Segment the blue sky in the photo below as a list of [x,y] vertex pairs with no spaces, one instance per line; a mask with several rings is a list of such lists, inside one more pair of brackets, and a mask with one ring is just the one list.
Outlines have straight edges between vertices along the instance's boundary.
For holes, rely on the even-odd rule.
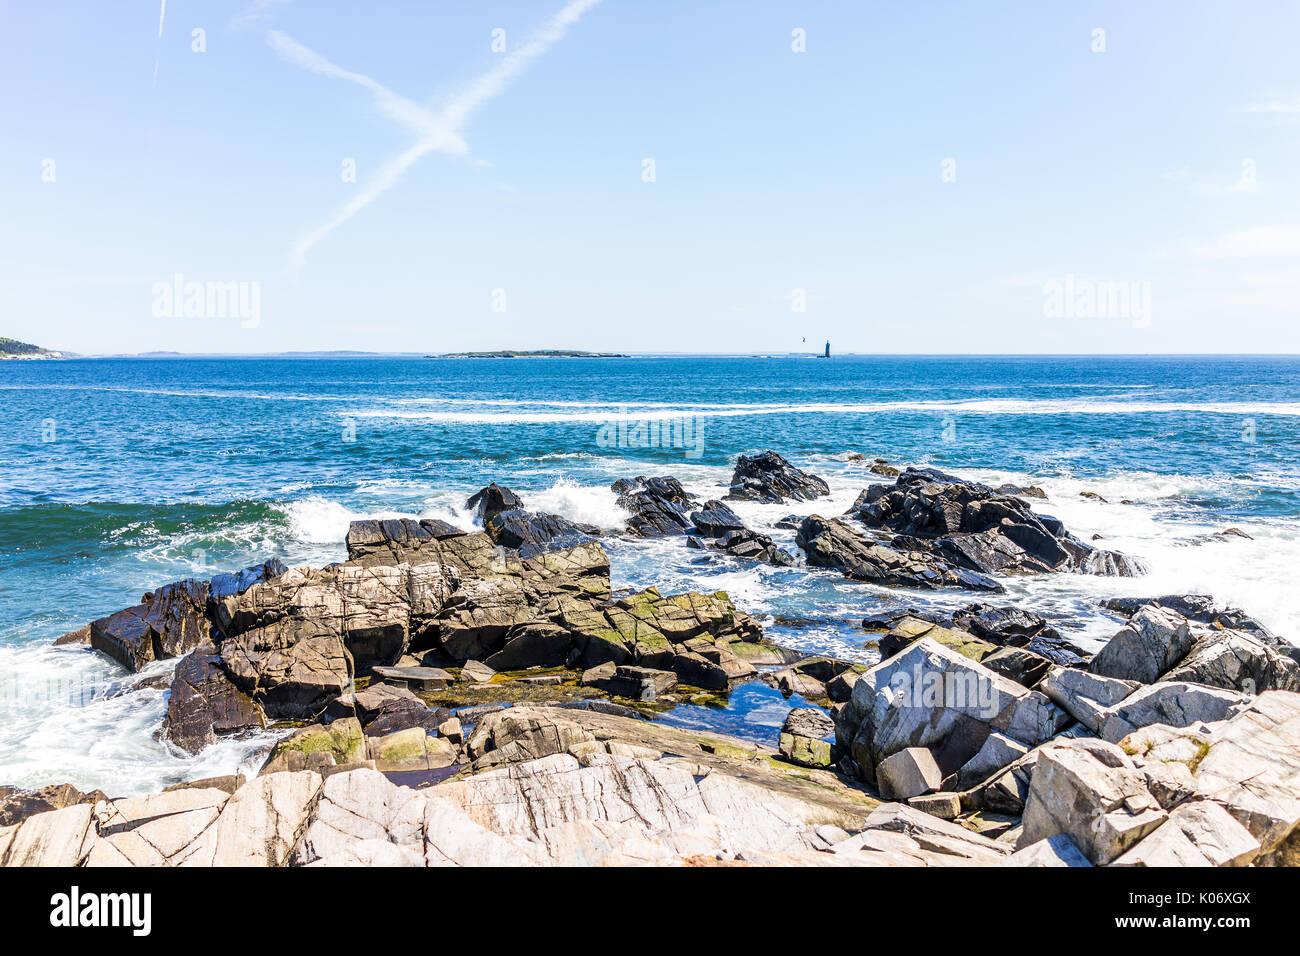
[[[255,352],[301,349],[404,351],[555,347],[681,352],[792,351],[831,341],[840,352],[1300,352],[1300,6],[1294,2],[1195,3],[659,2],[185,2],[158,2],[0,4],[0,277],[7,296],[0,334],[86,353],[153,350]],[[159,307],[159,284],[240,282],[256,292],[257,320]],[[1054,309],[1047,304],[1061,288],[1132,293],[1109,307]],[[428,150],[394,174],[391,164],[428,141]],[[492,51],[495,29],[504,30],[505,52]]]

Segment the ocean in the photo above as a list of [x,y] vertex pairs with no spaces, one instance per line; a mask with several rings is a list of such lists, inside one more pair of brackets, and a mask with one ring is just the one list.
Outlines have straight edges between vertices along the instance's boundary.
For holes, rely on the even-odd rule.
[[[84,359],[0,363],[0,786],[68,782],[118,795],[148,792],[180,780],[250,769],[273,735],[222,742],[197,756],[182,755],[154,738],[166,706],[166,661],[144,674],[145,690],[121,693],[139,680],[86,648],[52,647],[51,640],[172,580],[244,567],[276,555],[291,566],[341,560],[348,523],[362,517],[433,516],[470,527],[465,498],[490,480],[510,485],[529,507],[614,530],[626,519],[608,485],[618,477],[673,474],[702,497],[722,496],[737,455],[770,448],[830,482],[831,498],[788,505],[738,504],[735,511],[792,551],[794,533],[773,526],[788,513],[838,515],[871,482],[870,460],[932,466],[986,482],[1037,484],[1050,496],[1033,507],[1062,519],[1075,536],[1145,558],[1152,572],[1136,580],[1066,575],[1008,578],[1004,601],[1056,617],[1069,638],[1094,650],[1116,630],[1116,618],[1096,606],[1103,597],[1204,591],[1257,617],[1281,636],[1300,641],[1300,359],[1289,357],[672,357],[591,359],[273,358]],[[726,591],[781,644],[866,661],[876,659],[860,618],[891,606],[955,608],[980,598],[968,592],[906,592],[853,583],[832,572],[751,564],[687,549],[683,539],[606,538],[615,586]],[[735,691],[736,705],[713,715],[681,707],[666,719],[710,723],[772,743],[789,703],[757,683]],[[1213,535],[1232,526],[1250,537]]]

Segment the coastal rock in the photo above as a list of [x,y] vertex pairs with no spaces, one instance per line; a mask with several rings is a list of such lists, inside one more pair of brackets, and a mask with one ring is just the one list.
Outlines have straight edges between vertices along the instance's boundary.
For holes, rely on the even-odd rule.
[[0,865],[11,867],[72,867],[80,865],[86,858],[96,838],[92,822],[94,808],[89,804],[83,803],[33,815],[27,818],[7,835],[7,848],[3,847],[6,838],[0,835]]
[[320,712],[330,700],[345,692],[351,685],[354,673],[352,657],[338,632],[314,621],[285,619],[266,626],[252,629],[222,642],[220,654],[224,669],[234,684],[259,703],[269,716],[288,718],[310,717]]
[[671,671],[624,665],[615,665],[611,662],[588,670],[583,675],[581,681],[583,685],[597,687],[614,695],[634,700],[648,701],[653,700],[675,687],[678,679],[676,674]]
[[905,800],[941,789],[943,776],[930,751],[922,747],[909,747],[895,753],[880,762],[875,769],[877,787],[886,799]]
[[805,551],[809,566],[835,569],[852,579],[888,586],[933,589],[941,587],[959,587],[995,592],[1004,590],[1000,584],[983,574],[954,567],[946,561],[920,552],[899,550],[873,541],[843,521],[813,515],[804,519],[797,534],[797,545]]
[[876,484],[864,490],[848,513],[868,527],[895,534],[894,546],[923,550],[956,566],[979,574],[1008,573],[1030,574],[1063,571],[1129,576],[1144,572],[1141,562],[1124,555],[1099,550],[1069,535],[1057,520],[1035,514],[1020,496],[1001,493],[978,482],[968,482],[936,470],[908,468],[898,476],[893,486]]
[[458,750],[447,740],[432,736],[422,727],[412,727],[379,736],[366,736],[365,741],[365,753],[375,769],[382,772],[405,772],[434,770],[448,767],[455,763]]
[[153,662],[186,654],[209,638],[211,627],[206,614],[208,591],[208,582],[186,580],[164,586],[146,595],[142,604],[94,621],[90,626],[90,643],[93,648],[107,655],[133,673]]
[[300,729],[274,746],[261,771],[262,774],[309,769],[317,770],[367,759],[366,741],[360,721],[355,718],[342,718],[325,725],[315,724]]
[[1098,737],[1116,744],[1139,728],[1154,724],[1160,724],[1178,728],[1228,719],[1246,707],[1251,699],[1248,695],[1191,683],[1162,681],[1139,689],[1099,715]]
[[204,835],[204,840],[212,840],[210,860],[194,860],[214,866],[282,866],[287,863],[299,837],[306,828],[322,787],[322,777],[317,773],[306,771],[262,775],[251,780],[226,802],[216,822]]
[[1040,867],[1091,867],[1092,863],[1082,854],[1072,840],[1066,835],[1062,833],[1038,841],[1015,851],[1001,864],[1007,866]]
[[1189,765],[1193,771],[1198,794],[1221,805],[1261,843],[1261,855],[1257,865],[1300,865],[1300,836],[1296,835],[1300,819],[1300,718],[1300,694],[1283,691],[1267,691],[1259,695],[1248,708],[1216,729]]
[[873,782],[876,765],[889,756],[908,747],[930,748],[944,776],[957,771],[981,749],[991,729],[989,725],[1012,701],[1028,692],[1025,688],[936,642],[924,637],[899,654],[867,671],[855,684],[850,701],[836,718],[836,738],[847,748],[867,782]]
[[34,815],[81,804],[93,804],[106,798],[102,791],[96,790],[89,793],[84,793],[71,784],[56,784],[30,790],[0,787],[0,828],[11,827]]
[[208,599],[210,605],[223,599],[241,594],[256,584],[274,580],[289,569],[277,558],[271,558],[261,564],[247,567],[238,571],[219,574],[209,580]]
[[1058,667],[1051,669],[1037,687],[1055,703],[1094,733],[1100,729],[1107,710],[1135,692],[1141,686],[1138,682],[1106,677],[1071,668]]
[[1180,806],[1169,813],[1168,820],[1153,833],[1114,861],[1115,866],[1248,866],[1260,853],[1260,842],[1222,807],[1210,800],[1197,800]]
[[769,450],[754,456],[739,455],[726,498],[732,500],[751,500],[769,503],[784,503],[787,499],[796,501],[809,500],[829,494],[829,486],[820,478],[802,471],[792,465],[778,453]]
[[794,557],[788,552],[776,546],[769,536],[747,529],[739,529],[726,532],[709,546],[714,550],[719,551],[733,557],[786,567],[792,566],[796,563]]
[[1079,739],[1047,744],[1037,754],[1017,850],[1064,832],[1092,863],[1100,865],[1111,862],[1166,821],[1167,815],[1147,789],[1142,775],[1118,746],[1093,739]]
[[924,636],[975,661],[980,661],[989,656],[996,650],[995,646],[968,633],[943,626],[910,615],[900,619],[887,634],[880,639],[879,646],[882,659],[888,659]]
[[375,667],[373,671],[374,675],[388,683],[411,687],[424,691],[431,691],[446,688],[456,680],[449,672],[440,668],[420,666],[403,666],[401,667]]
[[1148,684],[1153,683],[1182,660],[1192,648],[1193,639],[1186,619],[1179,614],[1159,606],[1147,606],[1137,611],[1095,656],[1089,665],[1089,671],[1098,675]]
[[698,534],[714,538],[721,537],[731,531],[747,530],[744,523],[735,512],[723,502],[718,500],[708,500],[701,508],[690,515],[690,519]]
[[831,852],[839,856],[880,856],[879,865],[973,865],[986,866],[999,864],[1009,856],[1011,848],[958,825],[900,803],[885,803],[872,812],[861,831],[831,847]]
[[221,665],[221,656],[212,642],[205,642],[181,660],[174,671],[161,736],[190,754],[194,754],[217,741],[218,737],[265,726],[266,720],[261,707],[251,697],[232,682]]
[[1198,635],[1187,656],[1163,676],[1164,681],[1185,681],[1253,693],[1269,690],[1300,691],[1300,665],[1290,656],[1280,653],[1254,636],[1243,631],[1214,630]]
[[956,784],[961,791],[971,789],[1028,754],[1031,748],[1017,739],[1000,732],[990,732],[978,752],[959,769]]
[[627,523],[628,531],[639,536],[652,537],[683,534],[694,524],[688,513],[696,506],[696,499],[687,492],[676,478],[663,476],[620,479],[612,483],[611,488],[616,494],[618,504],[632,514]]
[[472,659],[464,661],[458,679],[463,682],[472,682],[485,683],[490,682],[496,673],[492,668],[481,662]]
[[1143,608],[1155,605],[1172,611],[1192,621],[1223,629],[1247,632],[1272,647],[1282,643],[1261,622],[1237,609],[1219,607],[1210,595],[1187,594],[1183,595],[1172,594],[1145,598],[1114,598],[1102,602],[1102,607],[1130,617]]
[[1052,661],[1047,658],[1023,648],[1015,647],[1006,647],[980,658],[982,664],[992,670],[1024,686],[1034,688],[1054,666]]
[[1066,639],[1041,615],[1014,606],[997,606],[976,603],[967,606],[953,613],[951,625],[1001,647],[1016,648],[1035,654],[1061,666],[1074,666],[1086,660],[1086,652]]
[[559,515],[529,512],[522,509],[512,509],[494,513],[484,524],[485,532],[499,545],[519,552],[520,557],[526,559],[545,552],[569,549],[591,541],[600,533],[600,529],[590,525],[579,524]]
[[816,708],[793,708],[787,716],[780,731],[778,749],[784,758],[798,765],[816,767],[828,767],[832,765],[832,746],[825,738],[834,732],[834,722],[826,713]]
[[370,519],[350,522],[346,540],[349,561],[371,560],[380,563],[392,563],[407,559],[430,543],[466,534],[461,530],[439,519]]
[[524,508],[524,502],[510,489],[493,482],[470,497],[466,502],[465,508],[473,512],[481,524],[485,525],[497,515],[503,512]]
[[1042,744],[1056,735],[1072,721],[1071,715],[1058,706],[1046,695],[1037,691],[1031,691],[1010,703],[991,723],[992,728],[1032,748]]

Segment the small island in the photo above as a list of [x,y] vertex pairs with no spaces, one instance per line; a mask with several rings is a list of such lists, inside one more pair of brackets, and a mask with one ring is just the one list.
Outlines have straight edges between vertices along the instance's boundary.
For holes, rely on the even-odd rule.
[[581,350],[532,350],[528,351],[510,350],[485,351],[447,353],[425,356],[431,358],[463,359],[470,358],[629,358],[627,354],[580,351]]
[[0,359],[26,360],[43,359],[55,359],[65,357],[64,353],[47,349],[10,338],[0,337]]

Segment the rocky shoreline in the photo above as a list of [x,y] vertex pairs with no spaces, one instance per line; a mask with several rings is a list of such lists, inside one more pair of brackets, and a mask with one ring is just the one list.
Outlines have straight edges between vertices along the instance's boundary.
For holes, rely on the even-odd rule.
[[[1300,678],[1296,649],[1246,614],[1193,594],[1111,600],[1106,607],[1127,620],[1096,655],[1073,644],[1044,618],[1020,607],[975,602],[947,616],[908,610],[864,617],[863,629],[877,634],[881,661],[873,666],[782,649],[723,592],[614,591],[600,529],[529,509],[512,490],[492,483],[469,499],[481,532],[430,519],[352,522],[345,561],[321,568],[287,568],[276,559],[213,579],[172,582],[58,640],[106,654],[131,673],[174,658],[162,739],[192,754],[224,737],[283,726],[258,775],[185,782],[158,794],[121,798],[60,785],[29,792],[0,787],[0,865],[525,865],[733,863],[803,865],[1291,865],[1300,861]],[[983,485],[935,470],[871,465],[878,477],[842,516],[790,515],[797,555],[748,527],[727,502],[811,502],[827,495],[827,484],[771,451],[740,457],[725,495],[701,501],[671,476],[621,478],[611,486],[629,515],[624,535],[682,538],[683,546],[783,567],[799,563],[885,588],[960,589],[994,601],[1008,576],[1068,573],[1133,577],[1146,572],[1142,559],[1086,543],[1037,507],[1038,489]],[[789,710],[775,747],[653,720],[679,703],[713,701],[754,679],[809,702]]]

